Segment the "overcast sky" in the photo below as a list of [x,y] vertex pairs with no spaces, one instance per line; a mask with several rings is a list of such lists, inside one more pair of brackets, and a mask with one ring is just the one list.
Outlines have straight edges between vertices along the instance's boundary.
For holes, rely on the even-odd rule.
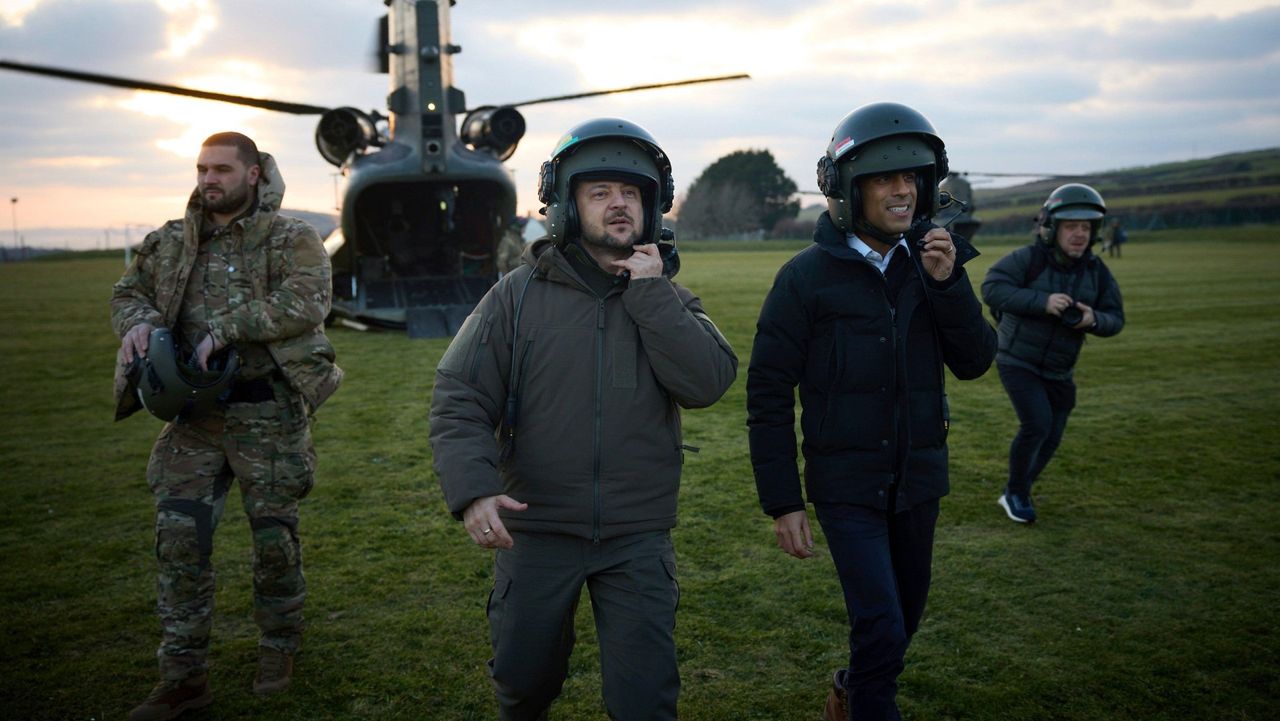
[[[1082,173],[1280,146],[1280,7],[1276,0],[901,0],[894,2],[735,0],[651,0],[629,6],[565,0],[462,0],[452,9],[456,83],[472,106],[708,75],[748,72],[752,80],[527,107],[528,133],[511,161],[523,211],[534,211],[537,169],[563,131],[586,118],[607,115],[632,119],[649,129],[673,158],[678,194],[713,160],[736,149],[768,149],[801,188],[814,188],[814,165],[839,118],[861,104],[888,99],[914,106],[929,118],[945,141],[953,169],[986,172]],[[314,151],[314,119],[210,102],[149,94],[0,71],[0,186],[29,245],[43,227],[112,228],[154,226],[179,215],[194,184],[193,164],[200,140],[218,130],[241,129],[278,157],[287,183],[286,207],[330,212],[334,205],[334,170]],[[388,77],[364,71],[383,3],[373,0],[0,0],[0,58],[332,107],[384,108]],[[11,218],[4,218],[2,244],[12,245]]]

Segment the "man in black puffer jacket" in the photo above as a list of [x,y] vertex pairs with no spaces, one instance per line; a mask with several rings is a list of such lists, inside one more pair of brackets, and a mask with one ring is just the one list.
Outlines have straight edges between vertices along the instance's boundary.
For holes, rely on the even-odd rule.
[[895,696],[907,646],[921,619],[929,587],[933,538],[940,498],[948,492],[947,437],[949,414],[944,388],[944,364],[960,379],[978,378],[989,368],[996,351],[996,334],[986,320],[962,264],[978,254],[967,241],[927,222],[939,204],[937,180],[948,172],[944,144],[924,116],[901,104],[877,103],[858,108],[840,122],[818,167],[818,185],[828,197],[829,210],[817,221],[815,243],[782,266],[761,310],[748,375],[748,423],[752,461],[762,509],[773,518],[779,546],[798,559],[812,556],[813,541],[797,468],[793,392],[800,387],[806,494],[822,526],[843,587],[851,627],[849,668],[836,671],[824,718],[899,719]]
[[1038,216],[1036,241],[1007,255],[992,266],[981,287],[984,300],[999,318],[997,368],[1021,425],[1011,445],[1007,487],[997,501],[1013,522],[1032,523],[1038,517],[1030,496],[1031,486],[1051,459],[1060,442],[1077,396],[1072,373],[1087,333],[1106,338],[1120,332],[1124,325],[1123,305],[1118,285],[1101,259],[1090,251],[1098,240],[1106,209],[1100,193],[1086,185],[1074,183],[1061,186],[1050,194]]

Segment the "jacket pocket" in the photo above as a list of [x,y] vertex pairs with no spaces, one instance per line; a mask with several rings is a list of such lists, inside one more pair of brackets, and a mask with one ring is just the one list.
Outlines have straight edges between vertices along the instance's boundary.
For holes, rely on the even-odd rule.
[[444,371],[454,374],[460,374],[469,367],[474,369],[475,363],[475,349],[480,338],[481,331],[485,323],[485,317],[478,313],[472,313],[465,320],[438,363],[437,370]]

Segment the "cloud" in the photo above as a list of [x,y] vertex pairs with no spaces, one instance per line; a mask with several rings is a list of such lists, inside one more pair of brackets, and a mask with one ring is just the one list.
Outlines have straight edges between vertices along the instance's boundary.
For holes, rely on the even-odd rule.
[[[650,129],[674,160],[679,193],[711,162],[734,149],[767,148],[800,187],[813,187],[813,165],[841,116],[867,101],[892,100],[918,107],[936,126],[957,169],[1086,172],[1280,144],[1280,51],[1280,10],[1273,0],[935,0],[861,3],[828,0],[799,4],[760,0],[656,0],[642,6],[588,5],[578,1],[466,0],[452,7],[455,82],[472,106],[746,70],[753,80],[524,107],[529,131],[511,163],[523,209],[533,209],[538,167],[564,130],[592,116],[623,116]],[[389,79],[364,71],[382,5],[365,0],[314,0],[304,5],[283,0],[45,0],[27,9],[20,25],[0,23],[0,45],[6,58],[327,106],[384,109]],[[28,220],[35,221],[38,188],[94,200],[48,202],[60,222],[72,204],[77,222],[97,223],[106,209],[150,197],[156,223],[179,212],[192,183],[190,148],[207,132],[229,124],[249,132],[281,161],[292,206],[324,211],[333,205],[333,171],[313,149],[315,119],[0,72],[0,162],[8,188],[21,189]],[[174,51],[171,28],[189,30],[190,47]]]
[[124,162],[122,158],[101,156],[62,156],[47,158],[33,158],[27,161],[26,165],[38,168],[62,168],[81,169],[88,168],[95,169],[118,165]]

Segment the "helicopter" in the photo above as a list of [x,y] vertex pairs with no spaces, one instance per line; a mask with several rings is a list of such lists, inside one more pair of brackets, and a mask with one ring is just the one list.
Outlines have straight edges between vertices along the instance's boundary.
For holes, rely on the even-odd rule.
[[2,69],[117,87],[187,96],[299,115],[319,115],[314,141],[322,158],[339,168],[345,180],[339,227],[323,241],[333,268],[333,318],[355,328],[381,327],[406,330],[413,339],[452,336],[497,277],[496,248],[516,210],[516,186],[503,162],[511,157],[527,129],[518,107],[619,93],[748,78],[745,73],[554,96],[499,105],[468,106],[464,92],[453,85],[453,62],[462,49],[451,41],[450,10],[457,0],[382,0],[387,10],[378,23],[376,57],[379,71],[390,76],[386,112],[343,106],[334,108],[212,92],[128,78],[1,60]]
[[968,239],[972,240],[983,222],[976,217],[976,208],[972,187],[965,174],[960,172],[949,172],[947,176],[940,182],[939,187],[952,201],[959,201],[961,211],[950,220],[950,224],[958,234]]

